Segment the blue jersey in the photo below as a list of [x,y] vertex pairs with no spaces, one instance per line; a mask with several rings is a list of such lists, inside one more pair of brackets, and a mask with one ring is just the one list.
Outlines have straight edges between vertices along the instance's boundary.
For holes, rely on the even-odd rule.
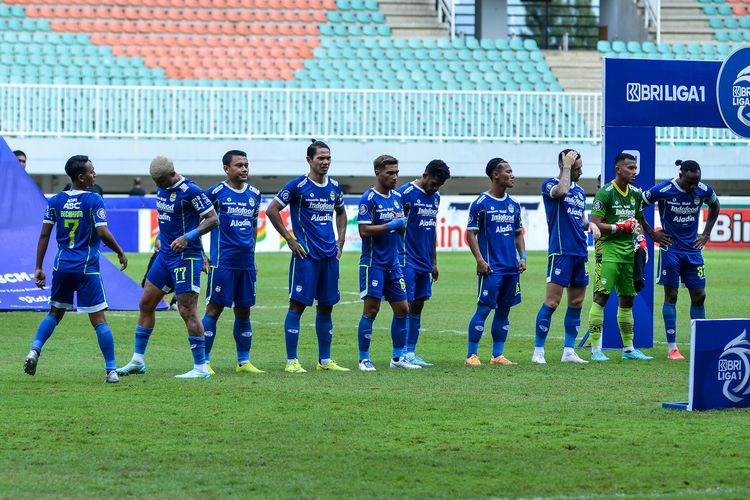
[[689,253],[699,253],[700,249],[693,248],[693,244],[697,235],[701,208],[704,203],[710,206],[717,202],[717,197],[712,187],[700,182],[694,191],[688,193],[679,187],[676,178],[661,183],[642,193],[645,204],[658,203],[661,224],[664,231],[671,235],[673,244],[669,247],[670,251]]
[[[396,218],[403,217],[403,209],[400,193],[394,190],[390,191],[388,196],[384,196],[371,188],[362,195],[359,203],[358,216],[358,224],[383,225]],[[399,268],[398,253],[401,242],[401,236],[395,231],[362,238],[362,245],[360,266],[365,266],[383,269],[390,269]]]
[[61,272],[95,274],[99,273],[100,245],[100,239],[95,227],[107,225],[103,200],[99,194],[87,191],[81,191],[72,190],[62,192],[49,199],[43,223],[57,225],[55,238],[58,246],[58,251],[53,264],[54,269]]
[[470,206],[467,230],[476,230],[480,251],[483,258],[489,265],[492,271],[502,274],[509,274],[518,273],[519,264],[515,240],[516,234],[523,229],[520,205],[506,194],[502,199],[495,198],[488,193],[482,193]]
[[436,235],[436,221],[440,200],[439,193],[428,195],[412,181],[404,185],[398,190],[402,197],[403,210],[407,220],[406,230],[399,253],[399,262],[402,267],[408,267],[431,272],[433,265],[433,253],[435,249]]
[[584,225],[584,214],[586,197],[585,192],[579,185],[572,183],[568,193],[565,198],[554,198],[551,194],[552,188],[560,183],[555,177],[542,182],[542,193],[549,233],[548,248],[548,255],[588,256],[587,241]]
[[213,210],[211,202],[197,185],[187,178],[182,179],[166,189],[158,188],[156,196],[161,243],[161,252],[165,258],[178,257],[184,259],[202,258],[202,245],[200,239],[190,241],[181,253],[177,254],[171,249],[171,245],[174,240],[199,226],[201,217]]
[[219,225],[211,231],[210,260],[213,267],[228,269],[254,270],[255,236],[261,196],[259,190],[245,183],[242,190],[236,190],[224,182],[220,182],[208,189],[206,195],[213,205],[219,218]]
[[344,206],[343,194],[338,182],[330,178],[326,178],[325,184],[317,184],[304,174],[288,182],[275,197],[282,207],[290,206],[292,229],[295,239],[302,245],[309,257],[320,260],[336,256],[338,252],[333,222],[335,209]]

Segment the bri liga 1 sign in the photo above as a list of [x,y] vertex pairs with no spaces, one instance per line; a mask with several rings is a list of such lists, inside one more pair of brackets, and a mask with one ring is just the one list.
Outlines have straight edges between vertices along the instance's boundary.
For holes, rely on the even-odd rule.
[[691,349],[689,383],[689,401],[685,403],[663,403],[664,408],[695,410],[703,410],[750,407],[750,319],[708,319],[706,320],[693,320],[691,327]]

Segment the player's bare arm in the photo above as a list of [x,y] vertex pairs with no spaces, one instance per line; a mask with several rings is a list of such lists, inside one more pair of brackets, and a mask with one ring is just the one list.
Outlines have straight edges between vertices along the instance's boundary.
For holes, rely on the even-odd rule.
[[[219,219],[214,209],[213,208],[203,216],[197,230],[197,238],[209,232],[219,224]],[[171,245],[171,249],[176,252],[180,252],[185,249],[189,241],[187,235],[183,235],[174,240]]]
[[563,198],[568,195],[571,184],[571,171],[578,157],[578,151],[571,150],[563,156],[563,163],[559,179],[559,183],[551,189],[550,194],[553,198]]
[[525,242],[523,236],[523,232],[517,229],[515,238],[516,248],[519,255],[519,273],[523,273],[526,269],[526,263]]
[[36,286],[43,289],[46,285],[46,277],[42,267],[44,258],[46,253],[53,225],[44,223],[42,226],[38,242],[37,248],[35,270],[34,276]]
[[478,230],[468,229],[466,235],[467,243],[477,263],[476,269],[478,275],[486,276],[492,271],[488,264],[481,255],[477,238]]
[[346,237],[347,217],[345,208],[346,207],[343,206],[335,208],[336,223],[337,237],[337,254],[336,258],[340,260],[345,242]]
[[433,282],[437,281],[439,277],[439,272],[437,264],[437,252],[436,250],[437,246],[437,242],[435,246],[433,249],[433,254],[432,258],[433,266],[431,274]]
[[720,211],[720,203],[717,197],[715,204],[709,206],[707,220],[703,232],[697,235],[693,245],[696,249],[702,249],[709,240],[711,232],[718,218]]
[[111,249],[117,254],[120,265],[121,265],[120,270],[122,271],[127,268],[128,263],[128,259],[126,255],[115,239],[114,236],[105,225],[96,227],[97,234],[105,245]]
[[304,249],[292,235],[288,231],[284,225],[280,213],[282,206],[277,200],[272,200],[267,209],[266,210],[266,215],[279,234],[286,240],[290,250],[297,258],[304,259],[307,255]]

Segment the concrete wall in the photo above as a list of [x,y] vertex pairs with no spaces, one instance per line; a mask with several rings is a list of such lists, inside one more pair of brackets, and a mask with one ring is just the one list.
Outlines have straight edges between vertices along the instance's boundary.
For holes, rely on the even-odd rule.
[[476,0],[476,35],[478,39],[503,39],[507,38],[508,32],[507,21],[507,0]]

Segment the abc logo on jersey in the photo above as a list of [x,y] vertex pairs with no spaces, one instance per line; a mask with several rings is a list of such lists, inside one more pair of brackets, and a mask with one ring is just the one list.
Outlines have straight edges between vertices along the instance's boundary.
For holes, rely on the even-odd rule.
[[717,102],[721,116],[727,127],[740,136],[750,138],[750,47],[745,47],[736,50],[729,55],[722,65],[717,80]]

